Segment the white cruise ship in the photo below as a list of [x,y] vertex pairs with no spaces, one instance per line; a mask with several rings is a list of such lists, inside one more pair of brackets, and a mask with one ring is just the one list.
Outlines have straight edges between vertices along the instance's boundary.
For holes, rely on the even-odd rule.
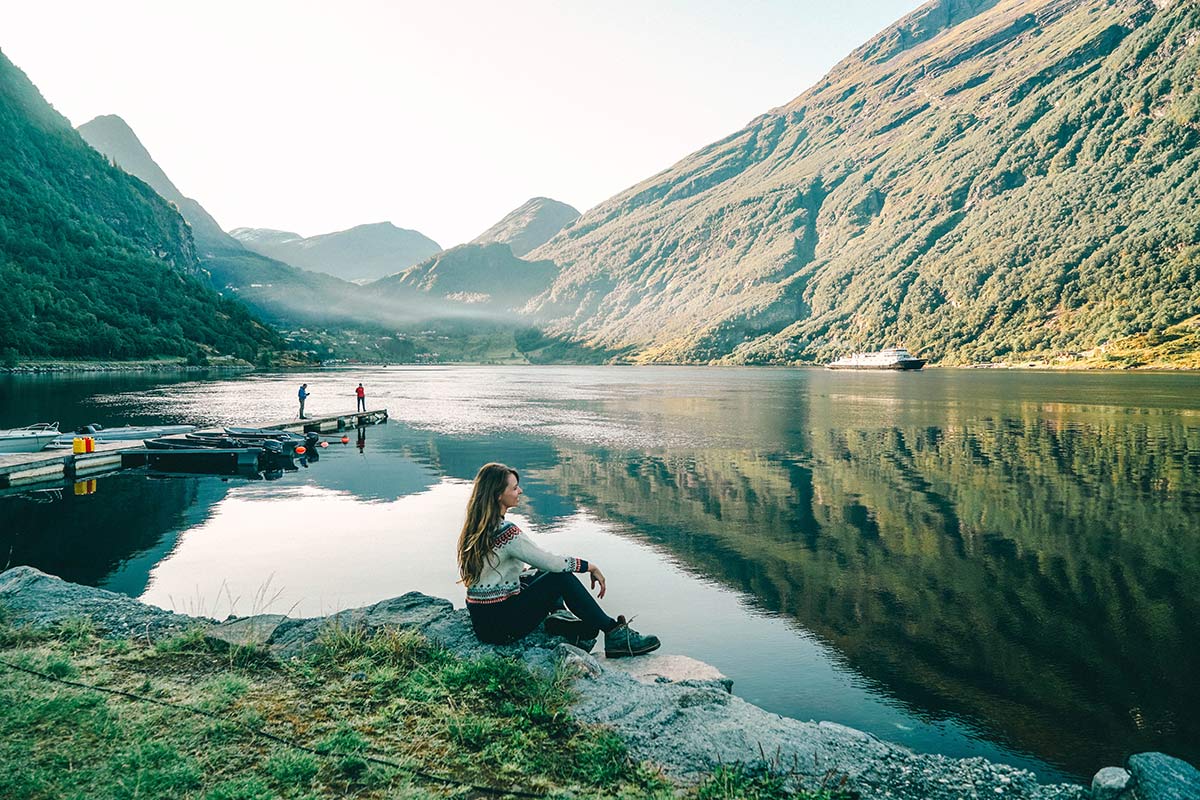
[[926,359],[914,357],[905,348],[893,348],[869,353],[857,353],[830,363],[826,366],[830,369],[875,370],[919,370],[925,365]]

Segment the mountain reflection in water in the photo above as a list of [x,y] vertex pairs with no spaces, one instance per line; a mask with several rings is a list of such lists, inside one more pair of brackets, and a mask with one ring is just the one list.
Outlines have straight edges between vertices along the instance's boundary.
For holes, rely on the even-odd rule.
[[[735,679],[735,691],[779,713],[845,722],[920,749],[1003,758],[1053,777],[1084,776],[1137,750],[1156,749],[1200,761],[1200,447],[1199,380],[1191,376],[1002,375],[944,371],[900,377],[775,370],[562,368],[549,370],[391,370],[357,374],[397,421],[334,444],[312,469],[265,485],[193,479],[154,483],[130,474],[102,480],[97,496],[40,505],[0,498],[0,544],[9,559],[171,606],[206,581],[247,599],[268,585],[292,587],[274,611],[322,613],[416,589],[462,601],[453,570],[453,544],[471,477],[486,460],[502,460],[520,469],[529,502],[519,512],[553,549],[603,559],[618,603],[644,613],[671,650],[711,661]],[[242,408],[279,403],[298,376],[257,377],[121,393],[106,385],[93,410],[136,407],[141,419],[172,416],[214,423],[237,421]],[[304,375],[316,397],[333,395],[352,375]]]

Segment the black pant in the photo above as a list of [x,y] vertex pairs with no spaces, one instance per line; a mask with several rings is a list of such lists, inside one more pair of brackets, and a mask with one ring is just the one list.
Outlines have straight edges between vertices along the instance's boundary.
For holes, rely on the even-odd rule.
[[595,630],[584,638],[592,638],[601,630],[608,631],[617,625],[616,621],[606,615],[579,579],[573,573],[541,573],[523,587],[520,593],[499,603],[489,604],[467,603],[475,634],[483,642],[494,644],[507,644],[522,638],[534,630],[551,612],[560,608],[562,602],[574,614]]
[[365,396],[363,397],[359,397],[357,401],[357,409],[365,412],[366,409]]

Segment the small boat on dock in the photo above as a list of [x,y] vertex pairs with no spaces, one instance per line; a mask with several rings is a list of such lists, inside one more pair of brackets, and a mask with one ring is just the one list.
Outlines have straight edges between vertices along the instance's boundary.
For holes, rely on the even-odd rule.
[[308,432],[303,434],[271,428],[227,427],[223,429],[225,434],[231,437],[241,439],[271,439],[283,441],[300,441],[306,444],[314,444],[320,441],[320,435],[315,432]]
[[293,448],[285,446],[283,442],[268,439],[256,440],[235,439],[218,434],[189,434],[181,438],[160,438],[143,440],[146,450],[163,451],[178,453],[194,451],[209,452],[215,451],[252,450],[258,454],[258,468],[262,470],[295,470],[294,458],[295,454]]
[[834,370],[921,370],[926,363],[926,359],[915,357],[906,348],[892,348],[880,351],[867,353],[856,353],[850,356],[842,358],[828,364],[826,368]]
[[59,435],[45,445],[45,449],[69,449],[73,447],[73,442],[76,437],[91,437],[98,443],[121,441],[134,441],[170,435],[183,434],[197,430],[195,425],[129,426],[106,428],[100,425],[91,424],[82,427],[71,433]]
[[6,453],[27,452],[34,452],[41,449],[61,434],[58,421],[52,423],[38,423],[21,428],[7,429],[0,429],[0,452]]

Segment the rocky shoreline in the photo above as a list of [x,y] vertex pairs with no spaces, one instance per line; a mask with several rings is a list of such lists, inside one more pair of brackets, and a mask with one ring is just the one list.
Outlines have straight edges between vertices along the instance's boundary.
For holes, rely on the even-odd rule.
[[11,366],[0,366],[0,374],[29,375],[76,373],[135,373],[150,372],[154,373],[239,372],[253,371],[254,366],[244,361],[225,363],[213,363],[206,365],[190,365],[181,360],[169,361],[92,362],[43,362],[18,364]]
[[0,603],[11,624],[40,628],[85,616],[107,637],[156,641],[203,625],[207,636],[232,644],[260,647],[281,660],[301,655],[328,625],[356,626],[369,631],[392,626],[416,630],[462,657],[502,653],[543,672],[564,667],[575,672],[579,697],[572,711],[580,722],[607,725],[619,734],[636,758],[657,763],[669,777],[688,784],[720,764],[762,764],[786,770],[814,784],[833,777],[865,799],[946,800],[961,798],[1020,798],[1024,800],[1177,800],[1200,798],[1200,773],[1185,762],[1155,752],[1131,756],[1127,769],[1108,767],[1099,771],[1091,787],[1069,784],[1041,785],[1031,772],[977,758],[958,759],[918,753],[832,722],[803,722],[770,713],[731,694],[731,682],[708,665],[680,656],[650,656],[613,662],[595,657],[556,638],[537,633],[514,645],[496,648],[476,641],[465,610],[455,610],[449,601],[415,592],[323,618],[297,619],[274,614],[220,621],[172,613],[108,591],[68,583],[29,567],[16,567],[0,574]]

